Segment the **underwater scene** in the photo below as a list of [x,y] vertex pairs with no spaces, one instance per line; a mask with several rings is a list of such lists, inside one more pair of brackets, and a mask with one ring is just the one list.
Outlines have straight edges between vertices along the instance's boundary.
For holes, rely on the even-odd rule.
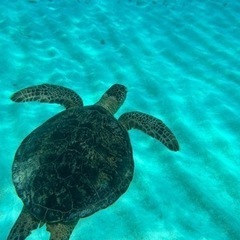
[[[126,99],[118,110],[110,111],[119,122],[109,117],[109,125],[117,123],[121,129],[132,124],[131,114],[126,113],[136,111],[151,115],[159,119],[169,128],[166,135],[160,135],[161,142],[136,129],[128,130],[132,147],[134,163],[134,175],[126,191],[111,205],[89,216],[80,218],[69,239],[78,240],[240,240],[240,60],[240,1],[233,0],[96,0],[26,0],[16,1],[2,0],[0,6],[0,84],[0,134],[1,138],[0,151],[0,240],[25,239],[18,234],[7,238],[23,207],[23,203],[14,186],[12,172],[15,153],[25,137],[50,118],[66,109],[54,98],[55,104],[37,102],[15,103],[10,97],[16,92],[27,87],[44,84],[58,85],[72,90],[80,96],[84,106],[96,104],[112,106],[115,95],[110,97],[104,102],[100,99],[107,90],[115,84],[125,85],[127,92]],[[26,239],[31,240],[49,240],[51,229],[39,219],[35,228]],[[164,145],[169,130],[173,133],[179,144],[179,151],[172,151]],[[149,132],[158,128],[150,121],[143,122],[139,117],[138,128],[146,128]],[[61,228],[53,240],[63,240]],[[30,178],[29,165],[25,164],[26,176]],[[25,149],[20,149],[19,158],[25,154]],[[110,190],[114,192],[119,187],[116,183]],[[19,173],[14,178],[21,179],[25,177]],[[58,94],[59,99],[64,98],[64,94]],[[44,178],[38,185],[44,184]],[[47,152],[42,150],[42,157]]]

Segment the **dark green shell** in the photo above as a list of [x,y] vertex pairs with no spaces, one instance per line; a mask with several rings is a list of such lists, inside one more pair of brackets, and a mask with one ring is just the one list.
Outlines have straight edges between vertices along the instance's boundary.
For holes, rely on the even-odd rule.
[[95,212],[110,205],[118,199],[127,189],[132,179],[134,166],[132,155],[132,149],[127,131],[111,114],[102,107],[94,105],[86,107],[68,109],[56,115],[44,123],[25,138],[16,152],[15,159],[13,165],[13,180],[18,194],[24,204],[37,219],[48,222],[67,222],[91,215]]

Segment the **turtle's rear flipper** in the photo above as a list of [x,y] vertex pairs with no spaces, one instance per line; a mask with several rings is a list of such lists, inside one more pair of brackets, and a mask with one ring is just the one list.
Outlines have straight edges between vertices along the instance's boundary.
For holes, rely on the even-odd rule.
[[77,220],[76,222],[68,223],[62,224],[64,223],[47,224],[47,229],[51,234],[50,240],[67,240],[69,239],[72,232],[77,223]]
[[17,220],[12,228],[8,237],[7,240],[23,240],[27,238],[30,235],[31,231],[37,228],[40,221],[33,217],[25,207],[24,206]]

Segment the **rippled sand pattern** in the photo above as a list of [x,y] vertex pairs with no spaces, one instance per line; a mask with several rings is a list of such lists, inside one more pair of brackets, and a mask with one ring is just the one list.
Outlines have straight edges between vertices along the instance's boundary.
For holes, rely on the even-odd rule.
[[[0,151],[0,238],[5,240],[22,207],[22,203],[15,193],[11,178],[11,167],[15,151],[24,137],[47,119],[63,109],[61,106],[36,103],[15,104],[10,101],[10,97],[13,92],[30,85],[45,83],[59,84],[77,91],[82,96],[85,105],[95,103],[107,88],[116,82],[128,86],[128,98],[116,116],[124,112],[134,110],[146,112],[162,119],[176,135],[182,147],[178,153],[171,152],[158,142],[137,131],[130,132],[135,158],[135,176],[130,188],[114,205],[87,218],[80,220],[70,240],[93,240],[97,239],[112,240],[240,240],[240,149],[239,145],[240,123],[239,107],[240,99],[240,64],[239,60],[240,48],[240,2],[223,0],[217,1],[176,0],[172,1],[119,0],[107,1],[88,0],[49,1],[45,0],[33,1],[11,1],[3,0],[0,9],[0,43],[1,47],[0,70],[1,89],[0,94],[0,134],[1,138]],[[44,227],[35,231],[28,239],[41,240],[48,239],[49,235]]]

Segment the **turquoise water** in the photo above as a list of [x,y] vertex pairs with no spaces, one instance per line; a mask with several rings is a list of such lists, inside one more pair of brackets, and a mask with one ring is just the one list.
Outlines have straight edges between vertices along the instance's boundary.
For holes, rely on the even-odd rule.
[[[85,1],[81,0],[55,1],[40,0],[36,1],[12,1],[2,0],[0,7],[0,67],[0,81],[1,85],[0,98],[0,134],[1,138],[0,151],[0,238],[5,240],[22,207],[22,201],[17,197],[11,178],[11,167],[16,149],[25,136],[50,117],[63,110],[62,106],[36,103],[17,104],[10,101],[11,94],[24,87],[44,83],[56,84],[71,88],[80,94],[86,105],[95,103],[106,89],[116,82],[128,87],[128,98],[116,116],[128,111],[137,110],[151,114],[163,120],[177,136],[181,147],[179,153],[171,152],[158,142],[137,131],[130,132],[134,152],[135,166],[134,178],[127,192],[112,206],[80,221],[70,239],[93,240],[97,239],[112,240],[240,240],[240,147],[239,143],[240,127],[239,105],[240,101],[240,1],[159,0],[151,1],[139,0]],[[28,239],[45,240],[50,236],[44,227],[34,231]]]

